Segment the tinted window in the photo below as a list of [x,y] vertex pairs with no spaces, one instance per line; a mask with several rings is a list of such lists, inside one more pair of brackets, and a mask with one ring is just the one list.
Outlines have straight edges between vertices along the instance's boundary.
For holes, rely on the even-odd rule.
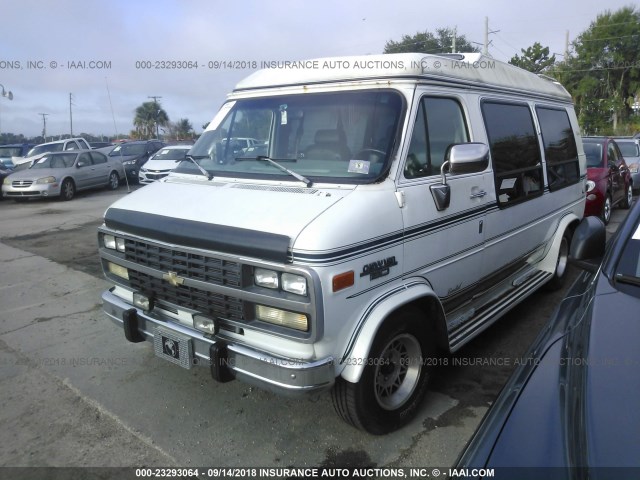
[[67,143],[65,147],[65,150],[74,150],[78,149],[78,146],[75,141],[71,141]]
[[551,191],[579,182],[579,164],[576,144],[568,115],[565,110],[537,107],[536,111],[540,125],[544,147],[548,182]]
[[638,145],[634,143],[628,142],[616,142],[621,152],[624,157],[635,157],[640,156]]
[[459,143],[465,143],[469,141],[463,114],[460,104],[454,99],[447,98],[425,97],[421,100],[415,123],[404,173],[406,178],[414,178],[439,174],[450,146]]
[[532,116],[528,105],[522,104],[510,104],[494,102],[484,102],[482,107],[491,153],[495,178],[497,195],[500,206],[506,206],[533,198],[542,194],[542,176],[541,158]]

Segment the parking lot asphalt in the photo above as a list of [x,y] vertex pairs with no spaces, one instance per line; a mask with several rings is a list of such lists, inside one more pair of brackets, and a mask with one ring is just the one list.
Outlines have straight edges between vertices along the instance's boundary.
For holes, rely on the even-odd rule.
[[[342,423],[335,414],[328,394],[301,400],[280,397],[239,382],[216,384],[205,369],[184,370],[155,357],[151,344],[129,344],[122,333],[101,311],[100,293],[110,285],[102,276],[97,257],[96,229],[107,206],[127,192],[123,187],[115,192],[99,191],[83,193],[71,202],[35,201],[18,204],[5,200],[0,201],[0,395],[3,407],[0,412],[0,466],[223,466],[228,467],[345,466],[450,467],[513,369],[565,292],[536,293],[455,355],[438,373],[417,417],[407,427],[384,437],[371,436]],[[627,211],[617,209],[607,230],[612,233]],[[504,359],[489,366],[488,359]]]

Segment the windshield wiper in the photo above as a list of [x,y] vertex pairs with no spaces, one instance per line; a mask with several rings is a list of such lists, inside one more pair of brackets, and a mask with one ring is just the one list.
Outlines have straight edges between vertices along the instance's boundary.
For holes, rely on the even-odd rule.
[[638,277],[628,275],[620,274],[616,274],[615,277],[616,281],[622,283],[629,284],[637,286],[640,286],[640,278]]
[[[255,160],[260,161],[267,162],[271,164],[282,171],[292,176],[298,180],[304,183],[308,188],[312,186],[313,182],[304,176],[295,172],[291,170],[267,156],[263,155],[258,155],[254,157],[241,157],[235,158],[236,161],[241,160]],[[283,161],[290,161],[295,162],[297,159],[277,159]]]
[[[213,179],[213,175],[211,174],[205,169],[200,165],[197,162],[194,157],[190,155],[186,155],[185,160],[188,160],[192,162],[199,170],[202,174],[204,176],[209,180]],[[198,157],[201,158],[205,158],[205,156],[201,156],[203,157]]]

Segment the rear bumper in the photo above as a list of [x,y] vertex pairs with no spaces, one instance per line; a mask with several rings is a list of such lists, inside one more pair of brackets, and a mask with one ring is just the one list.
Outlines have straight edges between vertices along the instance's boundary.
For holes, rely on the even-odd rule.
[[292,396],[298,396],[327,390],[331,388],[335,380],[333,358],[327,358],[312,362],[306,362],[302,360],[282,358],[216,337],[206,336],[198,331],[172,321],[159,315],[137,309],[109,291],[105,291],[102,296],[104,311],[114,323],[124,329],[130,327],[130,322],[125,323],[125,317],[135,316],[135,332],[127,332],[127,339],[136,336],[141,340],[153,341],[158,327],[189,338],[193,355],[193,365],[209,367],[216,379],[212,365],[220,363],[212,356],[214,351],[223,349],[225,354],[223,376],[228,376],[276,393]]

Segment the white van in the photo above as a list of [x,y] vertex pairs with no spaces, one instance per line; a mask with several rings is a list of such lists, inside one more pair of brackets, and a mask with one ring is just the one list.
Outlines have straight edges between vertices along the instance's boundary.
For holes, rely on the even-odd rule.
[[[260,70],[239,83],[181,165],[168,177],[116,202],[105,212],[105,223],[99,230],[99,248],[106,277],[115,285],[103,294],[104,310],[132,342],[151,341],[158,356],[187,368],[205,364],[218,382],[236,378],[283,394],[302,394],[331,389],[336,410],[345,421],[375,434],[387,433],[409,421],[426,393],[432,369],[542,285],[558,288],[564,281],[570,237],[585,208],[585,160],[570,94],[557,82],[477,54],[444,55],[400,54],[292,62],[282,68]],[[267,139],[263,156],[229,148],[232,138]]]

